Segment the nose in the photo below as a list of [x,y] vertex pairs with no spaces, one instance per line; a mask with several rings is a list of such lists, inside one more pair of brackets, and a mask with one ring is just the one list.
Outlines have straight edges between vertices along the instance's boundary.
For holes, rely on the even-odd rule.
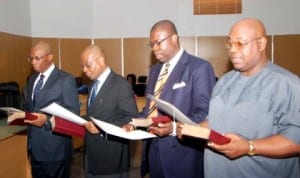
[[152,46],[152,51],[156,51],[159,50],[159,45],[157,43],[153,43],[155,44]]
[[229,49],[229,53],[236,52],[239,50],[238,45],[237,45],[233,43],[230,47]]
[[37,64],[37,60],[33,59],[30,61],[33,66],[36,62]]

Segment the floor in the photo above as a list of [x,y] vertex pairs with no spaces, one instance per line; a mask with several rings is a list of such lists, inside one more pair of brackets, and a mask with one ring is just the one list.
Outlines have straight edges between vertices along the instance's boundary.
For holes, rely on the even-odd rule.
[[[130,147],[131,145],[131,168],[129,174],[129,178],[140,178],[140,170],[141,148],[142,142],[140,141],[132,141]],[[71,164],[71,174],[70,178],[85,178],[84,174],[83,163],[83,153],[82,149],[76,149],[73,154]]]

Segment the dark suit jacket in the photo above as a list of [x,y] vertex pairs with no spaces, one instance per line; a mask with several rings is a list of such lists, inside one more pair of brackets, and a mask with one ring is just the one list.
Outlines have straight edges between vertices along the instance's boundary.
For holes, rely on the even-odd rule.
[[[39,110],[44,107],[54,102],[61,105],[67,109],[79,115],[79,103],[75,79],[71,75],[66,73],[62,71],[57,68],[55,68],[50,75],[39,95],[35,102],[35,106],[33,106],[32,98],[31,97],[35,79],[38,77],[38,73],[32,75],[28,81],[27,94],[27,110],[30,112],[40,112]],[[42,127],[38,127],[29,125],[28,130],[28,147],[29,151],[34,158],[38,161],[59,161],[63,160],[67,158],[71,155],[72,147],[71,138],[67,136],[60,135],[52,132],[51,127],[49,121]],[[48,119],[51,117],[48,115]]]
[[[184,51],[178,62],[172,72],[171,72],[161,93],[160,98],[171,103],[190,118],[197,123],[204,120],[208,113],[210,96],[211,96],[212,89],[216,81],[212,66],[207,61],[188,54]],[[169,136],[156,139],[151,144],[158,144],[161,163],[164,173],[168,177],[179,177],[177,178],[186,177],[184,178],[192,177],[190,178],[200,177],[203,165],[202,158],[202,152],[193,148],[193,145],[185,146],[187,140],[184,139],[181,144],[176,137]],[[146,93],[154,94],[153,93],[155,86],[162,64],[158,63],[153,66],[150,71]],[[148,111],[150,102],[148,98],[143,113],[145,116]],[[160,114],[165,115],[164,113],[160,112]]]
[[[136,117],[137,113],[137,108],[132,88],[128,81],[122,77],[116,74],[112,71],[109,75],[105,82],[98,93],[92,105],[88,108],[87,112],[87,116],[91,116],[97,119],[114,124],[118,126],[121,126],[131,121],[131,117]],[[127,140],[116,137],[109,135],[98,134],[94,134],[86,133],[86,152],[89,170],[91,173],[98,174],[112,174],[116,173],[127,172],[129,169],[130,162],[129,157],[129,141]]]

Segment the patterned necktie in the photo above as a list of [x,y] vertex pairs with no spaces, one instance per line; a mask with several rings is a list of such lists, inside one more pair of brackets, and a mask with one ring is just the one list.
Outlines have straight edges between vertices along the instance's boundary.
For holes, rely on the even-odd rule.
[[95,80],[93,83],[92,90],[90,96],[89,102],[89,106],[92,104],[95,99],[97,95],[97,93],[98,85],[100,81],[99,80]]
[[34,106],[35,104],[35,102],[42,88],[43,84],[44,75],[42,74],[41,74],[37,83],[34,89],[33,102]]
[[[161,70],[161,71],[158,78],[155,86],[154,95],[155,98],[159,98],[159,97],[164,86],[169,75],[169,72],[168,72],[170,64],[168,63],[166,63]],[[152,102],[151,100],[149,109],[148,114],[149,117],[153,117],[157,116],[157,106],[153,100]]]

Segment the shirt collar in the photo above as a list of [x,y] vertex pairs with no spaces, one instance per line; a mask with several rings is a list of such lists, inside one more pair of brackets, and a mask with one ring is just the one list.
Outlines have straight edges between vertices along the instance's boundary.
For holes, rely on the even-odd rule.
[[169,69],[169,73],[172,72],[172,71],[178,62],[184,51],[183,48],[180,48],[180,49],[175,56],[168,61],[168,62],[170,65]]
[[108,77],[111,72],[111,70],[108,66],[105,70],[105,71],[96,79],[102,83],[104,83],[104,82]]
[[45,83],[54,69],[55,67],[55,66],[52,62],[51,66],[44,72],[39,74],[43,74],[44,76],[44,81],[43,79],[44,83]]

